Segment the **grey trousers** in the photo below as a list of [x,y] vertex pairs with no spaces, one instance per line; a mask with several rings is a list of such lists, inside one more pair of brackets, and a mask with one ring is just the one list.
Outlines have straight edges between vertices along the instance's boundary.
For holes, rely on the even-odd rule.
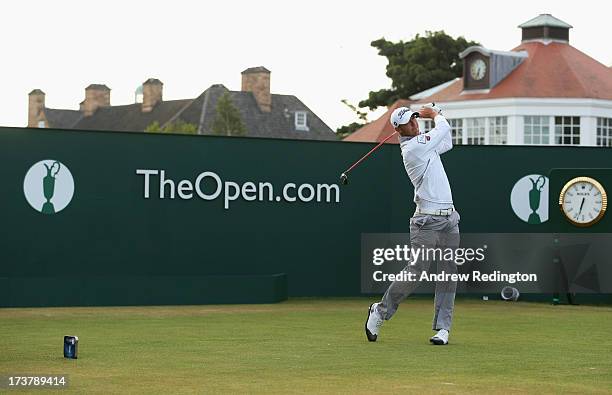
[[[459,246],[459,223],[460,217],[456,210],[449,216],[415,215],[410,219],[410,242],[412,248],[455,248]],[[436,330],[445,329],[450,331],[452,324],[456,286],[456,282],[452,281],[436,282],[434,306],[434,315],[432,329]],[[388,288],[378,306],[378,310],[385,320],[389,320],[396,312],[400,303],[417,288],[420,282],[412,281],[395,281]],[[408,264],[403,270],[407,272],[414,272],[418,279],[422,271],[428,271],[433,259],[420,259],[412,264]],[[448,273],[457,273],[457,268],[454,261],[436,259],[437,267],[437,273],[444,271]]]

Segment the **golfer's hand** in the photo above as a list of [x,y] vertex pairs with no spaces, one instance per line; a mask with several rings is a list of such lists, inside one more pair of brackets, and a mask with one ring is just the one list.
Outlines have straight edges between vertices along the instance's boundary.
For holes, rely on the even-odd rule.
[[434,108],[430,107],[424,107],[418,111],[421,118],[423,118],[434,119],[439,113]]

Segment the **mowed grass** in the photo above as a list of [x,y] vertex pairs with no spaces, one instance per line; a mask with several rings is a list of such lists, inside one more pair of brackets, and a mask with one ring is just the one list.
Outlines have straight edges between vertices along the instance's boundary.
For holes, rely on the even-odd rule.
[[[67,392],[82,393],[293,393],[297,392],[322,393],[612,393],[612,307],[556,306],[532,303],[508,303],[492,301],[458,300],[450,346],[431,346],[427,340],[431,335],[432,301],[425,299],[408,299],[400,308],[396,316],[385,324],[378,342],[368,344],[362,330],[369,299],[293,299],[284,303],[269,305],[0,309],[0,373],[65,374],[72,380]],[[80,337],[79,360],[65,360],[62,355],[63,337],[66,333]]]

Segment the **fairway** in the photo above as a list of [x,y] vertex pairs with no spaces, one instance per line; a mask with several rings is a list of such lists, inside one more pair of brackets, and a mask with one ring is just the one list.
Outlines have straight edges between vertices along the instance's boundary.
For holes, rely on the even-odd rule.
[[[378,343],[368,343],[362,330],[370,299],[295,299],[275,305],[246,305],[202,306],[0,309],[0,374],[66,374],[70,380],[69,393],[202,393],[235,392],[284,393],[295,392],[338,393],[509,393],[513,392],[548,393],[609,393],[612,388],[612,339],[609,332],[612,327],[612,307],[554,306],[545,304],[468,300],[457,300],[454,327],[448,347],[429,345],[432,304],[429,299],[407,299],[393,319],[384,325]],[[63,335],[79,335],[79,360],[67,360],[62,357]]]

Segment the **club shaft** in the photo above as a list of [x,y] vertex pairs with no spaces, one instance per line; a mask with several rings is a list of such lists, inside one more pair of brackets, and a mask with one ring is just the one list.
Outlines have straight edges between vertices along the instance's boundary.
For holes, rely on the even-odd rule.
[[394,133],[390,135],[387,137],[371,150],[360,159],[347,169],[344,173],[348,173],[349,172],[354,168],[356,167],[369,156],[387,141],[396,135],[399,132],[394,132]]

